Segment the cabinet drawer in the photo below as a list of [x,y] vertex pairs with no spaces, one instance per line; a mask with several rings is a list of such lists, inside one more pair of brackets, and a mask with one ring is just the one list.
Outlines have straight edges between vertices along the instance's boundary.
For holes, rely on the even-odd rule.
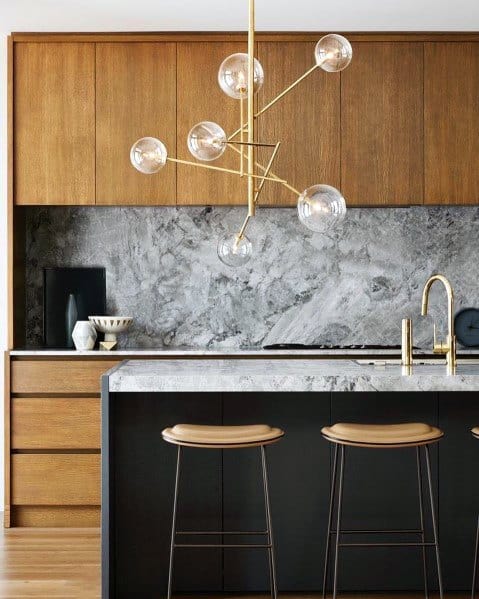
[[117,364],[118,360],[113,361],[105,360],[41,360],[33,361],[13,360],[11,364],[11,393],[62,393],[66,394],[75,393],[100,393],[100,378],[102,374]]
[[11,458],[11,474],[12,504],[21,505],[100,505],[100,454],[83,454],[79,455],[65,454],[13,454]]
[[100,449],[100,398],[13,398],[11,412],[11,449]]

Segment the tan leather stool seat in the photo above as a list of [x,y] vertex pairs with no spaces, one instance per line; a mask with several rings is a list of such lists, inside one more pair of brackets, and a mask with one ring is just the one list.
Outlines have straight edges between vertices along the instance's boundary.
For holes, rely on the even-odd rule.
[[389,425],[366,424],[337,423],[330,427],[324,427],[321,432],[326,439],[339,444],[348,445],[372,447],[395,447],[416,446],[428,444],[439,440],[444,434],[439,428],[422,423],[388,424]]
[[234,426],[219,426],[184,424],[178,424],[171,428],[164,429],[162,435],[165,441],[179,445],[209,448],[230,448],[247,447],[271,444],[279,440],[285,433],[279,428],[273,428],[264,424],[256,425]]
[[471,432],[473,435],[475,437],[479,439],[479,427],[474,427],[471,431]]

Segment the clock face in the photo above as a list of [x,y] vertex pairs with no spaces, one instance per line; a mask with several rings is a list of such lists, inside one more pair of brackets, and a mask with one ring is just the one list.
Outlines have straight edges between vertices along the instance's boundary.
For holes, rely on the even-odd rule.
[[455,317],[455,331],[458,342],[465,347],[479,347],[479,309],[473,308],[467,308],[458,312]]

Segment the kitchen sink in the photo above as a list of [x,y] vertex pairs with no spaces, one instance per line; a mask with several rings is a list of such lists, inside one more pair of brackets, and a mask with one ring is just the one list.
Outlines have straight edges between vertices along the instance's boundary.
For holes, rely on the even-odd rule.
[[[401,365],[401,358],[389,358],[385,357],[376,359],[372,358],[356,359],[355,362],[360,365],[370,365],[379,367],[389,365]],[[413,365],[433,365],[444,366],[446,362],[444,358],[415,358],[413,361]],[[457,357],[457,364],[479,365],[479,358],[465,358]]]

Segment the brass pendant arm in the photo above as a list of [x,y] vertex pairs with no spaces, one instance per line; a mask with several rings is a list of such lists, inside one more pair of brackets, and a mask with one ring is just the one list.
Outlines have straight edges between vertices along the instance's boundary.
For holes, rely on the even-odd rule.
[[259,147],[270,147],[274,148],[276,145],[276,143],[272,143],[254,142],[253,143],[238,141],[228,141],[223,143],[227,145],[233,144],[236,145],[241,145]]
[[[274,173],[270,171],[268,179],[272,178],[279,183],[280,183],[290,191],[298,196],[301,195],[301,192],[288,183],[286,180],[283,180]],[[264,173],[266,169],[261,163],[255,162],[255,165]],[[235,147],[232,145],[228,144],[231,149],[238,153],[242,153],[240,149]]]
[[[316,63],[302,75],[291,84],[287,87],[274,98],[253,116],[257,118],[265,112],[291,91],[300,83],[318,68],[321,64]],[[230,141],[236,137],[241,131],[241,127],[238,129],[229,136],[228,141]],[[244,123],[242,126],[244,129],[246,126]]]
[[[241,172],[237,170],[220,167],[193,162],[175,158],[168,157],[167,160],[171,162],[176,163],[193,166],[200,168],[241,175]],[[274,182],[279,183],[285,184],[287,182],[277,177],[266,177],[263,175],[258,175],[254,174],[252,175],[247,175],[255,179],[266,180]]]
[[[270,173],[271,168],[281,144],[279,141],[275,146],[275,148],[265,169],[264,173],[264,177],[261,181],[255,194],[254,200],[255,206],[257,203],[267,177]],[[243,224],[237,236],[237,243],[241,240],[247,227],[250,217],[249,213],[245,219]]]

